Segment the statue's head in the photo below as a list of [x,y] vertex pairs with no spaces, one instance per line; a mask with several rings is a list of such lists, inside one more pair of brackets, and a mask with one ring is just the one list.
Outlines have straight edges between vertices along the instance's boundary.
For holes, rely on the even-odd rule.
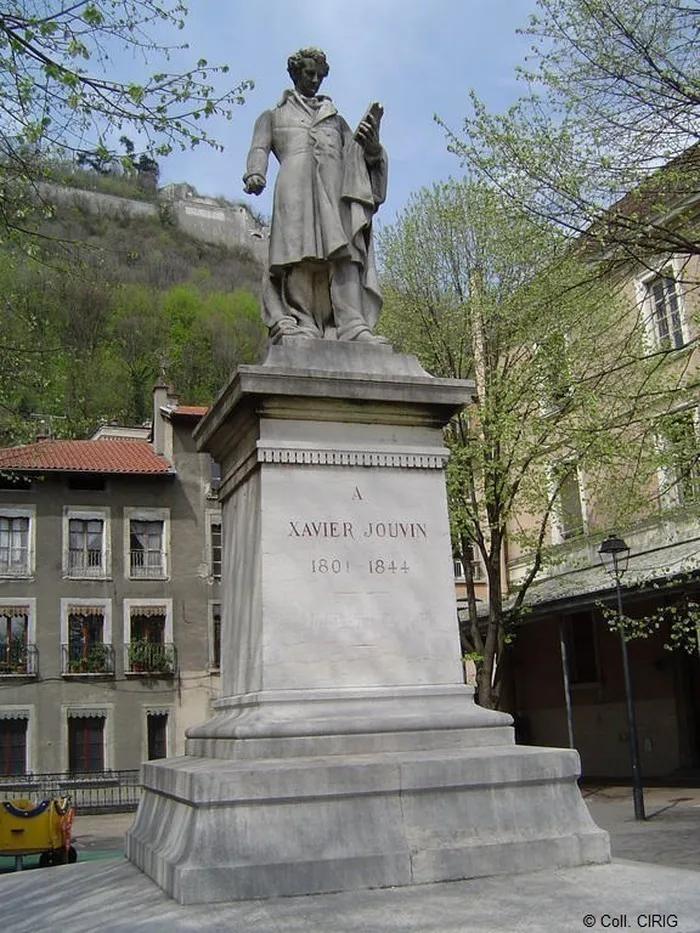
[[329,74],[329,66],[324,52],[316,48],[310,47],[301,49],[290,56],[287,64],[288,72],[297,91],[305,97],[313,97],[317,92],[323,80]]

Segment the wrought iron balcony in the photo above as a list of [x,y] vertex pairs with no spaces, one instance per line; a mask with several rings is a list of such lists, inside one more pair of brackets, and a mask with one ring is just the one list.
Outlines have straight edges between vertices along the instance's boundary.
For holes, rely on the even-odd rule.
[[35,645],[11,642],[10,644],[0,644],[0,678],[13,677],[38,677],[38,651]]
[[29,548],[25,546],[13,546],[0,548],[0,576],[28,576],[30,572]]
[[114,649],[112,645],[94,642],[96,643],[75,646],[69,645],[61,645],[61,669],[63,675],[91,675],[114,676],[115,667],[114,662]]
[[105,576],[105,564],[102,551],[94,550],[85,552],[81,551],[70,551],[68,555],[68,566],[67,570],[68,576],[74,577],[91,578],[100,578]]
[[157,552],[145,552],[142,550],[132,550],[130,553],[130,574],[131,578],[145,579],[161,579],[165,577],[165,554]]
[[174,644],[149,642],[142,640],[136,640],[125,645],[125,658],[124,665],[125,673],[161,677],[173,676],[176,671],[177,656]]

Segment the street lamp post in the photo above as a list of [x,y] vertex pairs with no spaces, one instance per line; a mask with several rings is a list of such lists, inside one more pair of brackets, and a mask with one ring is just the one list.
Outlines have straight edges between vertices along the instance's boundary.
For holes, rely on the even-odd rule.
[[622,607],[621,578],[627,569],[630,549],[621,537],[611,535],[602,542],[598,553],[607,572],[615,579],[619,625],[627,711],[629,745],[632,773],[633,798],[635,819],[645,821],[645,815],[642,774],[641,770],[636,720],[632,689],[627,645]]

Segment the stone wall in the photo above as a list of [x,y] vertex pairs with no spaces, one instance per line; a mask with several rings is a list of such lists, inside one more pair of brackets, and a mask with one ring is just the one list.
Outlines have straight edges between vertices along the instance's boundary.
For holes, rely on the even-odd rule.
[[157,204],[152,202],[128,199],[100,192],[51,183],[38,183],[37,188],[41,197],[51,203],[62,205],[78,204],[88,210],[95,213],[105,213],[118,216],[126,215],[138,218],[157,218],[159,213]]
[[48,201],[63,205],[77,203],[89,211],[121,216],[126,215],[137,218],[157,218],[163,209],[167,209],[171,218],[182,232],[200,241],[230,248],[244,248],[252,252],[256,259],[264,264],[267,258],[268,242],[268,227],[254,216],[245,204],[202,196],[189,184],[170,184],[159,190],[157,203],[124,198],[104,193],[54,184],[42,183],[39,187],[40,194]]

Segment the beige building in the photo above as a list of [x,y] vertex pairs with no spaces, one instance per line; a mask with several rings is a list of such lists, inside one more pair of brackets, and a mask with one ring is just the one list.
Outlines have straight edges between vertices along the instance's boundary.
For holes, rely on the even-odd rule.
[[[646,509],[626,527],[611,527],[598,505],[596,482],[580,468],[563,484],[549,530],[554,556],[525,597],[531,610],[512,647],[512,706],[522,739],[537,745],[573,745],[581,752],[584,776],[628,777],[630,773],[628,729],[619,634],[610,631],[600,605],[616,607],[615,582],[604,570],[598,553],[602,539],[611,532],[622,536],[630,549],[629,567],[623,579],[624,613],[634,619],[648,618],[673,605],[681,616],[689,601],[700,601],[700,470],[698,360],[700,259],[693,254],[666,254],[627,267],[622,284],[632,323],[642,323],[647,359],[673,354],[680,391],[678,405],[658,415],[648,442],[660,454],[657,468],[645,476]],[[700,770],[700,661],[697,653],[666,649],[670,634],[668,617],[646,638],[628,642],[643,775],[662,778]],[[523,578],[529,566],[529,555],[512,547],[508,554],[508,576],[511,587]]]

